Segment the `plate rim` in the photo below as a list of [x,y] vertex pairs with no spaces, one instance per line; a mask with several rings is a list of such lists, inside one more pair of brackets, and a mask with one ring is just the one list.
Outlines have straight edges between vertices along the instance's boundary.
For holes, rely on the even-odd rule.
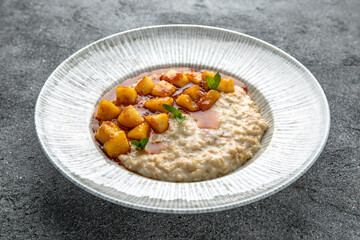
[[[155,25],[136,28],[116,33],[110,35],[88,44],[72,54],[64,60],[55,68],[46,80],[37,98],[34,113],[34,119],[36,135],[43,151],[50,162],[63,176],[74,184],[87,192],[100,198],[119,205],[145,211],[152,212],[182,214],[190,214],[199,213],[216,212],[234,208],[250,204],[268,197],[286,188],[296,181],[306,173],[317,160],[325,147],[328,138],[331,125],[331,118],[329,105],[324,91],[320,84],[311,72],[301,63],[289,54],[277,47],[265,41],[243,33],[228,29],[204,25],[188,24],[170,24],[166,25]],[[165,28],[175,28],[201,28],[213,31],[214,30],[234,34],[241,37],[245,37],[265,45],[275,52],[284,56],[289,59],[309,75],[312,80],[319,88],[324,105],[324,115],[327,124],[326,128],[326,132],[324,136],[321,140],[321,146],[314,152],[316,153],[308,163],[303,165],[295,175],[278,184],[275,188],[271,188],[260,195],[252,197],[244,201],[221,204],[213,206],[190,208],[173,208],[157,207],[139,204],[126,201],[110,196],[93,188],[86,185],[72,176],[63,168],[56,164],[48,152],[38,130],[39,124],[39,111],[40,99],[49,81],[57,71],[59,69],[67,62],[81,52],[88,48],[101,42],[119,35],[124,35],[133,32],[142,31],[150,29]],[[183,185],[187,183],[179,183]]]

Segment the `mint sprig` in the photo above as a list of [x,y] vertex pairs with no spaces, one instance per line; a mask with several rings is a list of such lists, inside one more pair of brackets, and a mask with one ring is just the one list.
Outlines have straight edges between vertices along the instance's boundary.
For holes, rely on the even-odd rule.
[[213,77],[215,78],[209,77],[211,76],[206,76],[206,78],[209,88],[213,90],[217,90],[221,80],[221,77],[218,71],[215,76]]
[[179,110],[175,108],[170,105],[166,104],[164,104],[162,105],[164,109],[173,114],[176,120],[177,120],[180,124],[183,120],[184,122],[185,116],[183,116],[181,110]]
[[144,150],[149,140],[149,138],[143,138],[139,141],[135,140],[131,142],[131,145],[135,146],[136,148],[140,150]]

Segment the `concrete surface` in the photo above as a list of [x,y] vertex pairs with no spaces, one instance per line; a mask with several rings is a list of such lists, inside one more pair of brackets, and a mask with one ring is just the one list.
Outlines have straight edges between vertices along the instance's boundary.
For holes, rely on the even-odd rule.
[[[22,1],[0,0],[0,192],[0,239],[188,239],[360,239],[360,143],[360,0],[347,1],[336,0],[322,1],[243,1],[196,0],[167,2],[159,1],[114,1],[110,0],[88,1]],[[221,27],[238,31],[260,38],[286,51],[303,63],[316,77],[326,93],[331,109],[332,125],[327,145],[317,162],[303,177],[286,189],[266,199],[250,205],[222,212],[199,215],[172,215],[148,213],[118,206],[95,197],[75,186],[54,169],[43,153],[36,137],[33,119],[35,102],[41,88],[50,74],[61,62],[78,49],[96,40],[114,33],[138,27],[172,23],[190,23]]]

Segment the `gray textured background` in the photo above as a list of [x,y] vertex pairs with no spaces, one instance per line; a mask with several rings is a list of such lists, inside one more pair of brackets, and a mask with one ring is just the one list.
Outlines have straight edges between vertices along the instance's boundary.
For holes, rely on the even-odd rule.
[[[161,239],[183,238],[206,239],[234,238],[255,239],[360,239],[360,139],[360,1],[246,1],[242,2],[213,0],[173,2],[151,1],[44,1],[14,1],[0,0],[0,200],[0,239],[39,239],[86,239],[147,239],[151,237]],[[75,51],[100,38],[125,30],[145,26],[172,23],[183,23],[200,24],[221,27],[245,33],[264,40],[286,51],[303,63],[317,78],[324,90],[329,101],[332,119],[332,125],[327,145],[317,162],[303,177],[286,189],[266,199],[250,205],[222,212],[199,215],[171,215],[150,213],[121,207],[97,198],[75,186],[54,169],[43,153],[36,137],[33,118],[36,99],[46,79],[59,64]]]

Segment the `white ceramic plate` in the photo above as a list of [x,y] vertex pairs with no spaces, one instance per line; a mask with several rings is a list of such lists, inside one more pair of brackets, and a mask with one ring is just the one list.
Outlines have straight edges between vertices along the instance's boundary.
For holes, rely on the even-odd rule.
[[[185,25],[167,25],[142,28],[113,35],[86,46],[65,60],[51,75],[46,82],[38,98],[35,113],[36,130],[42,146],[52,164],[65,176],[74,183],[91,193],[102,198],[121,205],[151,211],[173,213],[197,213],[223,210],[247,204],[266,197],[284,188],[304,174],[317,159],[326,142],[330,125],[330,115],[327,101],[322,88],[310,72],[296,60],[284,52],[265,42],[244,34],[212,27]],[[255,102],[261,109],[262,116],[271,124],[262,141],[262,148],[253,159],[236,171],[218,179],[192,183],[174,183],[151,180],[130,172],[108,160],[106,156],[98,149],[92,137],[90,123],[94,108],[104,93],[123,81],[144,72],[161,68],[181,66],[202,69],[211,69],[238,78],[244,79]]]

